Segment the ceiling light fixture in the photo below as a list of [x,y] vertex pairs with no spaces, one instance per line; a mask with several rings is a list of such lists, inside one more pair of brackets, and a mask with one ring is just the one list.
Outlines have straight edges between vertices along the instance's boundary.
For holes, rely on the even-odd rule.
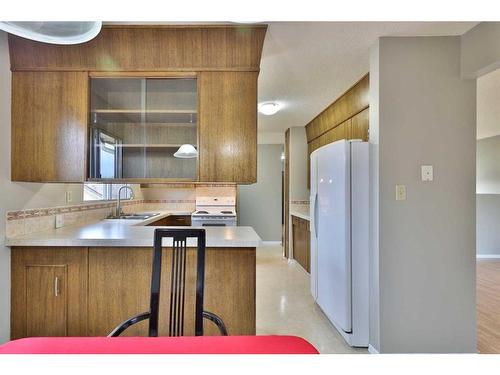
[[275,102],[267,102],[259,104],[258,109],[261,114],[268,115],[273,115],[277,113],[281,108],[280,104],[279,104]]
[[179,147],[179,149],[174,153],[174,157],[187,159],[188,158],[195,158],[198,156],[198,152],[194,146],[190,144],[184,144]]
[[66,45],[73,44],[78,44],[86,42],[96,37],[99,33],[103,23],[99,21],[73,22],[8,22],[0,22],[0,29],[12,34],[28,39],[46,43]]

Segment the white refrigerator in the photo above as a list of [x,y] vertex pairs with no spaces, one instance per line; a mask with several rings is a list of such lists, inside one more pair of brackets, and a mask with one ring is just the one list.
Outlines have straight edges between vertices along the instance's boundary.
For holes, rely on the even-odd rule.
[[369,178],[368,143],[356,140],[340,140],[317,149],[311,155],[311,195],[310,199],[311,233],[311,291],[316,302],[350,346],[367,347],[369,336],[369,252],[368,248],[369,224]]

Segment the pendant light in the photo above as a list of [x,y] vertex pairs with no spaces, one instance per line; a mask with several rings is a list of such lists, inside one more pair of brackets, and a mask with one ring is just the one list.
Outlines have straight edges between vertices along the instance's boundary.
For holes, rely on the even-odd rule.
[[102,25],[102,21],[70,22],[12,22],[9,21],[5,22],[0,22],[0,29],[12,34],[28,39],[46,43],[67,45],[72,44],[77,44],[86,42],[96,37],[100,32]]
[[179,158],[194,158],[198,157],[198,152],[194,146],[190,144],[184,144],[179,147],[179,149],[174,153],[174,157]]

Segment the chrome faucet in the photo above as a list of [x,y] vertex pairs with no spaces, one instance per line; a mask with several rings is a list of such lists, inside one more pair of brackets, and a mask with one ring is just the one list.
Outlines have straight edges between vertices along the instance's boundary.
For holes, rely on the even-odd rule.
[[122,214],[121,201],[121,193],[123,189],[129,189],[131,193],[130,200],[134,199],[134,193],[133,189],[129,186],[127,185],[123,185],[125,186],[120,187],[118,191],[118,197],[116,210],[115,215],[118,219]]

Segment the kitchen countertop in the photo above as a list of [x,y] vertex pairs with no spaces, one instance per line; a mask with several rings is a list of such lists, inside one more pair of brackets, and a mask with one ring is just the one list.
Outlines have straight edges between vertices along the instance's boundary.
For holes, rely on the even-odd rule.
[[[173,211],[153,211],[161,214],[145,220],[107,219],[95,223],[78,226],[70,226],[52,230],[34,233],[17,237],[7,238],[5,245],[11,247],[21,246],[39,247],[60,247],[64,246],[71,247],[152,247],[155,227],[146,225],[169,215],[189,215],[191,212]],[[261,239],[252,227],[244,226],[236,226],[234,227],[204,227],[206,234],[206,247],[256,247],[260,246]],[[188,240],[187,246],[196,246],[196,239]],[[164,240],[164,246],[171,246],[172,241]],[[169,227],[173,228],[184,228],[182,227]]]
[[309,206],[303,205],[294,206],[290,205],[289,211],[291,215],[310,221],[310,215]]

